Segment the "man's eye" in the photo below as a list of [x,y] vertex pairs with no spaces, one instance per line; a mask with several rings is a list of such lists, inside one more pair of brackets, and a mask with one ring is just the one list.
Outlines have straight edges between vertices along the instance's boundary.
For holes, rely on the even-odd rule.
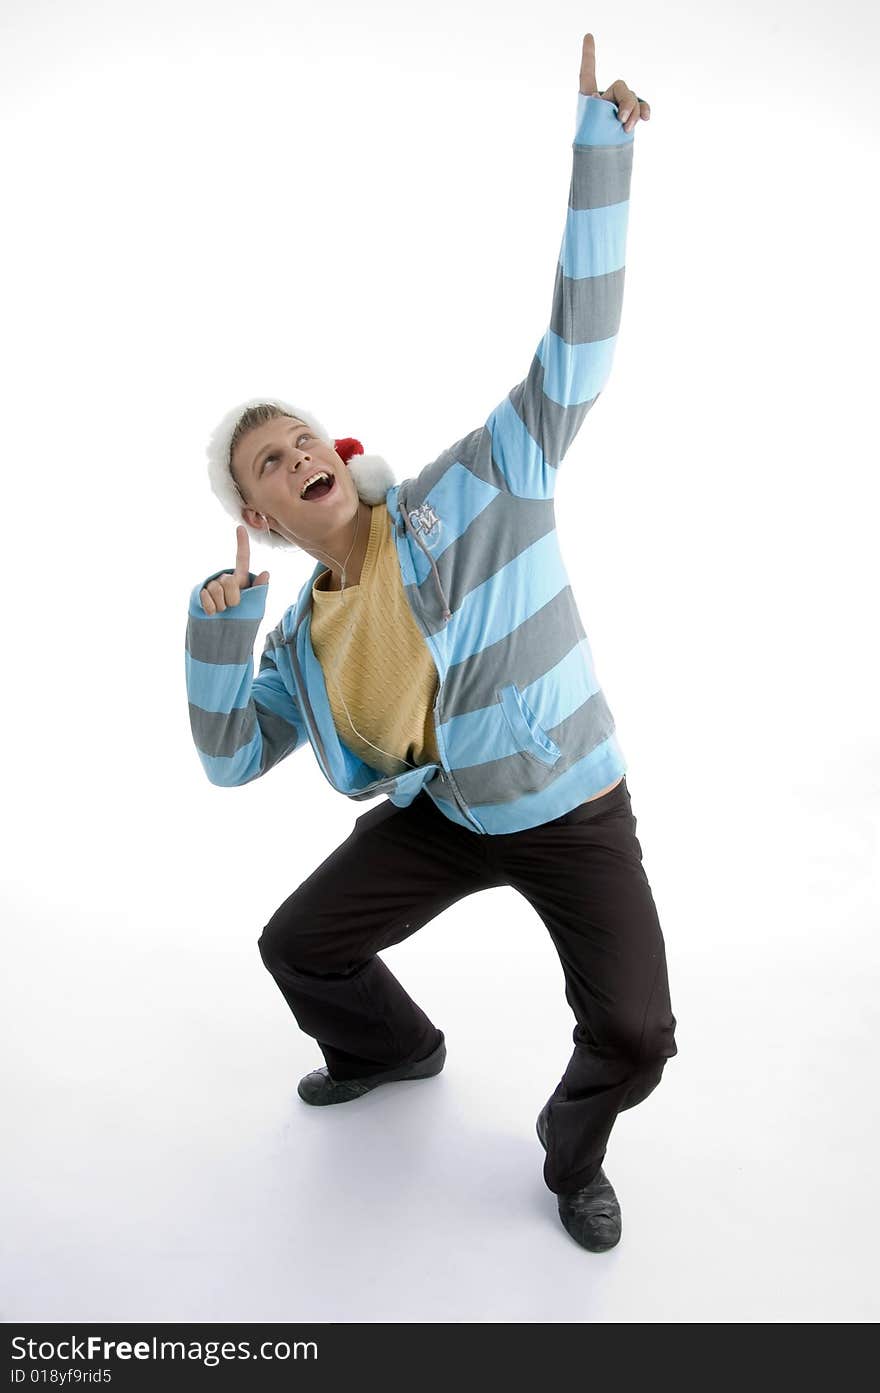
[[[264,472],[266,466],[271,462],[278,459],[278,456],[270,455],[264,461],[260,469],[260,475]],[[310,433],[305,433],[297,437],[297,444],[303,440],[312,438],[311,437]]]

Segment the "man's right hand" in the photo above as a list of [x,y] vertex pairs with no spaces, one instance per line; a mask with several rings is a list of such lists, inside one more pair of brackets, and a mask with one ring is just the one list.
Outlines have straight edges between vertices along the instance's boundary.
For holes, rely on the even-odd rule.
[[[242,589],[254,588],[249,586],[249,539],[246,527],[240,524],[236,529],[237,543],[236,562],[234,571],[230,574],[224,574],[208,583],[200,592],[200,603],[207,614],[213,614],[239,605]],[[269,572],[264,570],[254,582],[254,586],[268,584]]]

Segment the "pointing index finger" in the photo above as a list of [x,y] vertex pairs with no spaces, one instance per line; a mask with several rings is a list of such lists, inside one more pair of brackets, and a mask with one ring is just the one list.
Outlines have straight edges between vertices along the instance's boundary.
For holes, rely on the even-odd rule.
[[249,539],[247,531],[244,525],[239,525],[236,530],[237,538],[236,567],[236,577],[241,583],[241,579],[247,580],[249,573]]
[[583,39],[579,88],[581,93],[585,95],[595,95],[597,91],[595,72],[595,43],[592,33],[586,33]]

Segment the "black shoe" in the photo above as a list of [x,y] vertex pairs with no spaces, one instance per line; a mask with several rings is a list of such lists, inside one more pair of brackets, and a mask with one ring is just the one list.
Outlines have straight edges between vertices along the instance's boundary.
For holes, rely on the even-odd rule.
[[322,1066],[303,1077],[298,1084],[297,1093],[307,1103],[313,1105],[327,1105],[347,1102],[356,1099],[381,1084],[401,1080],[413,1080],[438,1075],[444,1066],[446,1056],[445,1035],[440,1031],[441,1040],[433,1053],[422,1059],[365,1077],[345,1081],[332,1079],[326,1066]]
[[[595,1252],[607,1251],[619,1242],[622,1225],[620,1207],[613,1188],[601,1167],[588,1186],[568,1194],[557,1194],[559,1215],[564,1228],[580,1246]],[[539,1114],[536,1126],[539,1139],[546,1152],[547,1146],[547,1126],[548,1102]]]

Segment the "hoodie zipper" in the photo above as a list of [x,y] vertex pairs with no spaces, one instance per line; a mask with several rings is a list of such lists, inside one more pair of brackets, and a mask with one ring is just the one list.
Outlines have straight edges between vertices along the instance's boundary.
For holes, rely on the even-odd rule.
[[[430,563],[435,585],[441,601],[444,625],[452,617],[448,600],[443,590],[436,562],[412,524],[407,508],[398,495],[397,506],[403,517],[404,525],[421,548]],[[477,829],[479,833],[486,835],[485,830],[474,817],[467,806],[450,769],[443,769],[453,795],[453,799],[459,810],[469,823]],[[440,699],[439,691],[433,710],[435,717]],[[422,625],[426,641],[428,636]],[[437,722],[435,718],[435,735]]]

